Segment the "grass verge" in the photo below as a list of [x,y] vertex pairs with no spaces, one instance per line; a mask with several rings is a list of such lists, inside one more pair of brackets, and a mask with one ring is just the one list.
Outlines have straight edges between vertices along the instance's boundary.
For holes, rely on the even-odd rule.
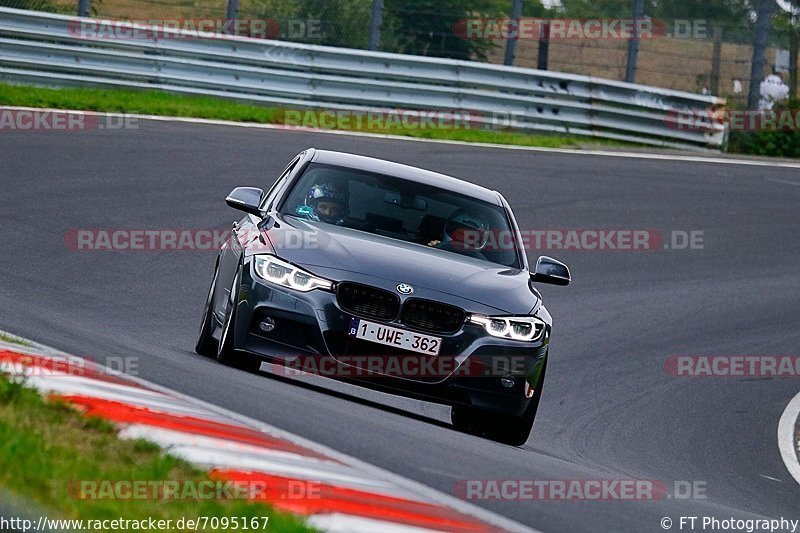
[[[750,130],[741,124],[737,128],[730,132],[727,149],[730,153],[738,153],[758,156],[800,158],[800,115],[797,110],[800,109],[800,99],[784,100],[776,104],[771,112],[765,112],[762,123]],[[735,109],[731,111],[744,111],[744,109]],[[745,123],[750,122],[748,118]]]
[[31,347],[32,344],[16,337],[7,334],[0,331],[0,341],[1,341],[22,346]]
[[[213,119],[266,124],[283,124],[287,110],[246,104],[224,99],[210,97],[177,95],[160,91],[140,91],[121,89],[68,88],[57,89],[0,84],[0,105],[83,110],[94,111]],[[368,129],[370,133],[389,134],[430,139],[558,148],[571,147],[582,147],[591,144],[602,146],[634,146],[626,143],[609,140],[590,140],[575,136],[532,134],[507,130],[494,130],[454,128],[414,128],[392,127]],[[335,128],[340,130],[355,131],[347,128]]]
[[246,519],[268,517],[268,530],[298,532],[310,531],[295,517],[277,512],[270,507],[241,500],[181,500],[81,499],[77,497],[77,484],[82,480],[141,481],[164,481],[171,480],[198,484],[209,479],[206,473],[181,460],[170,456],[148,441],[118,439],[115,426],[101,419],[85,417],[64,402],[44,400],[38,392],[0,373],[0,486],[50,513],[49,518],[81,519],[86,520],[141,519],[172,520],[170,531],[180,531],[174,526],[180,518],[214,517]]

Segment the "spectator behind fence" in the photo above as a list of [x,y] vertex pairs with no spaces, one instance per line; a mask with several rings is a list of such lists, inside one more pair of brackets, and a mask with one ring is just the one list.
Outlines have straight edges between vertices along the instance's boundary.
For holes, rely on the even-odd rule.
[[765,78],[760,85],[760,90],[759,109],[762,111],[772,110],[775,103],[787,99],[789,95],[789,88],[777,72],[773,66],[773,73]]

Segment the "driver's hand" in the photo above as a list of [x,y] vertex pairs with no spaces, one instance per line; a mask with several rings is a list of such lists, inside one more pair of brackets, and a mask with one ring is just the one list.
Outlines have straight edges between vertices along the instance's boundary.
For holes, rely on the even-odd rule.
[[433,247],[436,246],[442,242],[439,240],[432,240],[427,243],[427,246]]

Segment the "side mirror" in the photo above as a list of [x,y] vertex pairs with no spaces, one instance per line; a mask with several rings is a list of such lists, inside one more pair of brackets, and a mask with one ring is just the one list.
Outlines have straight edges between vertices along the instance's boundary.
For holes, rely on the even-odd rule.
[[568,267],[563,263],[547,256],[540,256],[537,261],[535,271],[530,275],[533,282],[545,283],[564,286],[568,285],[572,281]]
[[263,216],[260,207],[264,193],[263,189],[252,187],[238,187],[233,189],[226,199],[227,206],[258,216]]

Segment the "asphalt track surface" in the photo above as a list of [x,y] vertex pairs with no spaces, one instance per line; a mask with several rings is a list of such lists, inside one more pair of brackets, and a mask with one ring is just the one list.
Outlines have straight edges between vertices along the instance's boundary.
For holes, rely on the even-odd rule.
[[[519,151],[300,132],[142,121],[138,130],[78,132],[7,132],[0,135],[0,327],[81,356],[137,358],[139,376],[266,422],[449,493],[460,479],[574,480],[615,478],[702,482],[706,499],[642,501],[476,501],[480,505],[543,531],[661,531],[660,518],[687,516],[800,519],[800,489],[781,462],[775,430],[783,409],[800,388],[798,379],[675,378],[663,370],[667,356],[678,354],[800,354],[800,246],[800,173],[796,170]],[[540,287],[555,323],[547,382],[533,434],[524,448],[512,448],[458,432],[445,423],[445,408],[339,387],[330,392],[224,367],[192,353],[200,315],[213,268],[214,252],[83,252],[68,250],[63,238],[72,229],[108,228],[161,229],[227,227],[239,215],[225,206],[224,196],[237,185],[268,186],[294,154],[309,146],[375,156],[437,170],[503,191],[524,229],[654,229],[704,232],[703,250],[611,251],[547,251],[571,266],[574,282],[570,287]]]

